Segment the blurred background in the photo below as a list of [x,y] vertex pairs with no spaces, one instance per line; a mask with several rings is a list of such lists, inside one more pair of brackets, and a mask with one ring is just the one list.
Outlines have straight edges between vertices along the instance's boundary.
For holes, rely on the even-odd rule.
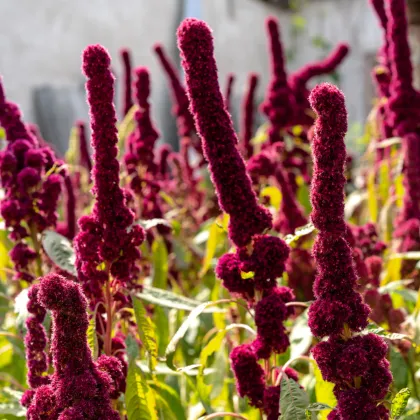
[[[76,119],[87,119],[83,76],[81,72],[81,52],[89,44],[100,43],[109,50],[113,59],[113,68],[118,80],[116,86],[116,101],[119,112],[122,92],[120,48],[127,47],[132,51],[134,66],[145,65],[152,71],[153,116],[161,130],[163,141],[172,142],[175,131],[171,110],[170,92],[163,72],[152,50],[154,43],[161,42],[172,57],[179,64],[175,33],[177,26],[184,17],[193,16],[207,21],[214,31],[216,54],[222,90],[225,86],[227,74],[231,72],[236,76],[233,93],[233,118],[237,121],[248,72],[258,72],[262,77],[257,96],[262,100],[269,76],[269,60],[264,22],[268,15],[275,15],[280,19],[283,43],[287,54],[287,65],[291,71],[311,61],[324,57],[340,41],[347,41],[351,47],[350,55],[332,78],[346,93],[352,132],[357,136],[371,107],[374,94],[370,74],[382,36],[379,26],[367,0],[97,0],[1,0],[0,5],[0,70],[8,98],[20,105],[26,120],[38,124],[44,137],[56,145],[60,152],[65,151],[71,127]],[[416,38],[417,15],[411,11],[412,39]],[[413,42],[413,63],[420,63],[418,49]],[[412,11],[420,7],[420,0],[411,0]]]

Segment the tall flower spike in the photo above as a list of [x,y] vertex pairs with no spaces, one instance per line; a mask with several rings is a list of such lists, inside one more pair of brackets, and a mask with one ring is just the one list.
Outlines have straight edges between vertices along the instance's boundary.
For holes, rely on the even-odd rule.
[[79,153],[80,165],[84,167],[89,173],[89,178],[92,168],[92,162],[90,156],[87,139],[86,134],[86,129],[84,121],[77,121],[77,128],[79,140]]
[[[341,42],[330,54],[330,55],[323,60],[313,63],[307,64],[299,70],[290,75],[289,79],[289,83],[295,95],[297,104],[298,104],[302,112],[305,117],[307,109],[310,107],[308,102],[309,92],[307,85],[308,81],[313,78],[320,75],[332,73],[343,61],[349,53],[349,45]],[[311,119],[307,121],[311,124]]]
[[329,335],[328,341],[321,341],[311,350],[324,378],[335,384],[334,392],[337,398],[337,410],[329,417],[344,420],[383,420],[388,419],[387,409],[380,404],[387,393],[392,379],[389,369],[389,363],[386,359],[387,347],[383,339],[373,334],[355,336],[352,332],[358,332],[367,326],[369,309],[362,301],[360,294],[355,291],[357,279],[350,247],[346,241],[346,225],[344,221],[344,168],[346,157],[344,138],[347,128],[347,115],[343,94],[334,86],[326,83],[315,87],[310,96],[310,102],[314,110],[318,115],[315,126],[315,132],[312,144],[314,160],[314,172],[311,191],[311,199],[313,210],[311,217],[313,223],[319,232],[314,244],[313,253],[318,273],[315,281],[314,290],[316,301],[310,306],[308,324],[315,336],[321,337]]
[[292,191],[291,187],[286,177],[286,175],[279,162],[274,175],[274,176],[281,189],[282,197],[281,206],[277,217],[274,222],[274,227],[281,233],[285,235],[294,233],[297,228],[305,225],[307,221],[302,208],[297,201],[295,196]]
[[177,118],[178,130],[180,137],[190,136],[195,130],[194,121],[189,109],[189,100],[178,73],[173,63],[171,63],[164,50],[162,44],[156,44],[154,49],[168,77],[170,83],[175,104],[173,110]]
[[382,47],[378,53],[378,60],[381,65],[388,67],[389,63],[388,50],[389,45],[389,41],[387,35],[388,18],[385,6],[385,0],[369,0],[378,17],[379,22],[384,32],[384,43]]
[[126,49],[121,49],[120,53],[123,65],[124,78],[123,97],[123,112],[122,117],[124,118],[132,107],[133,106],[132,93],[132,74],[131,76],[132,69],[130,53],[130,50]]
[[[92,132],[92,145],[94,152],[94,167],[92,171],[92,176],[94,183],[92,190],[96,198],[91,216],[83,216],[79,221],[80,232],[75,239],[76,261],[80,279],[84,282],[85,291],[96,295],[100,289],[98,282],[108,281],[108,269],[117,282],[125,283],[135,281],[138,273],[136,262],[139,257],[138,245],[144,240],[144,232],[141,227],[133,226],[134,216],[133,212],[128,208],[123,190],[119,187],[119,164],[117,158],[118,151],[117,146],[118,141],[116,125],[116,115],[113,103],[113,88],[114,78],[110,70],[110,58],[106,50],[101,45],[91,45],[83,52],[83,70],[88,79],[86,85],[90,110],[90,116]],[[99,270],[100,264],[105,264],[107,271]]]
[[224,96],[226,109],[230,112],[231,112],[231,101],[233,89],[233,85],[235,80],[235,76],[233,73],[229,73],[227,77],[227,80],[225,94]]
[[262,110],[267,116],[270,121],[271,126],[268,132],[269,136],[270,142],[274,143],[282,140],[280,130],[286,127],[291,122],[295,112],[295,102],[288,83],[283,49],[280,37],[278,22],[274,17],[269,17],[266,23],[270,47],[271,71],[271,79],[264,103],[262,105]]
[[333,85],[326,83],[316,86],[310,96],[311,106],[318,115],[315,125],[315,132],[312,144],[314,164],[311,192],[312,213],[311,220],[319,232],[314,245],[313,252],[318,271],[314,286],[314,293],[317,299],[311,306],[309,314],[309,324],[315,336],[340,335],[347,324],[351,330],[359,331],[367,325],[368,306],[363,304],[360,295],[354,291],[356,284],[356,275],[353,264],[351,250],[345,239],[347,227],[344,218],[344,187],[345,183],[344,168],[346,157],[346,151],[344,139],[347,129],[347,113],[342,92]]
[[[139,108],[135,114],[135,120],[137,124],[136,129],[131,134],[128,139],[130,152],[125,158],[130,175],[137,174],[137,180],[138,178],[137,165],[140,164],[146,167],[149,172],[155,172],[154,153],[154,147],[159,135],[158,131],[155,128],[151,119],[149,99],[150,93],[150,78],[148,69],[145,67],[138,67],[135,71],[136,80],[135,81],[135,94],[137,103]],[[131,185],[136,184],[136,179],[133,178]]]
[[204,155],[208,161],[213,183],[215,185],[220,207],[230,215],[229,230],[229,235],[233,243],[237,246],[244,246],[248,244],[253,236],[272,227],[272,218],[268,210],[258,204],[256,196],[252,188],[250,179],[246,171],[245,164],[237,148],[238,140],[233,128],[231,119],[225,107],[222,95],[219,88],[216,63],[214,57],[213,42],[211,30],[206,23],[196,19],[189,18],[184,20],[178,30],[178,44],[181,52],[182,64],[186,74],[186,83],[192,111],[195,119],[197,129],[202,139]]
[[406,13],[406,2],[402,0],[393,0],[389,2],[388,17],[389,56],[391,64],[391,73],[390,96],[388,104],[388,114],[390,118],[390,125],[394,127],[395,135],[403,137],[404,173],[405,171],[404,182],[405,189],[403,209],[398,222],[405,222],[411,218],[420,219],[420,133],[418,126],[420,99],[420,94],[413,88],[413,71],[410,56],[410,50],[408,40],[408,27]]
[[64,182],[66,190],[66,211],[65,215],[66,219],[66,231],[65,235],[72,241],[74,237],[76,232],[76,200],[75,196],[71,177],[67,173],[64,177]]
[[28,383],[33,390],[43,385],[47,385],[50,381],[50,377],[46,373],[48,369],[47,355],[45,351],[47,343],[47,337],[46,332],[42,324],[45,318],[46,312],[44,308],[39,303],[38,299],[39,285],[32,285],[28,292],[28,301],[27,308],[30,315],[26,320],[27,332],[25,339],[26,357],[28,368]]
[[2,79],[0,76],[0,125],[5,129],[7,141],[12,143],[17,140],[25,140],[34,145],[37,143],[36,137],[32,135],[23,122],[21,118],[21,113],[18,107],[15,103],[7,101],[5,95],[2,83]]
[[254,117],[255,109],[255,94],[257,87],[259,78],[257,74],[253,73],[249,75],[248,83],[248,87],[247,92],[244,98],[242,106],[242,116],[241,139],[241,148],[244,156],[247,160],[252,156],[253,152],[253,147],[251,141],[253,134]]
[[[40,304],[52,313],[52,326],[51,349],[54,371],[51,380],[51,386],[38,388],[28,409],[28,419],[35,420],[42,418],[45,410],[38,402],[39,398],[47,396],[51,401],[49,411],[57,414],[49,418],[71,419],[94,418],[109,420],[119,420],[119,414],[111,408],[110,393],[113,389],[113,377],[93,362],[91,352],[87,344],[88,317],[86,311],[88,305],[79,285],[56,274],[50,274],[41,279],[39,286],[38,297]],[[116,359],[117,366],[121,367]]]

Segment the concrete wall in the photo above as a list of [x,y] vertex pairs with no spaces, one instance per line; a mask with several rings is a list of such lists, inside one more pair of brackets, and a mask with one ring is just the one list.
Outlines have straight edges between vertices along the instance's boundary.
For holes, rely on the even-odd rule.
[[[136,65],[148,65],[152,72],[152,89],[155,115],[161,129],[170,122],[166,80],[151,50],[154,42],[161,41],[176,55],[175,30],[181,17],[183,0],[37,0],[2,0],[0,4],[0,73],[3,77],[8,98],[20,104],[27,120],[34,122],[33,89],[45,85],[75,89],[85,82],[80,70],[82,50],[89,44],[101,43],[109,50],[113,58],[113,66],[118,75],[121,67],[118,57],[119,48],[125,46],[132,48]],[[367,0],[308,0],[301,14],[306,21],[305,29],[294,37],[291,13],[280,12],[278,7],[266,5],[257,0],[192,0],[201,6],[191,10],[199,10],[200,16],[208,22],[214,31],[215,46],[222,88],[228,72],[234,72],[238,77],[234,92],[238,103],[243,92],[248,71],[257,71],[263,78],[258,95],[263,96],[268,80],[268,65],[267,44],[264,23],[267,16],[274,14],[280,17],[283,38],[287,49],[294,51],[294,58],[288,64],[291,70],[323,55],[312,44],[313,37],[320,36],[333,46],[339,41],[346,41],[351,44],[352,54],[341,69],[341,86],[346,94],[351,121],[362,121],[367,113],[371,86],[369,76],[370,63],[381,41],[381,33]]]
[[121,47],[128,47],[132,49],[135,64],[149,66],[152,72],[152,92],[155,103],[167,89],[162,71],[151,49],[154,42],[160,41],[174,53],[176,48],[174,34],[180,18],[182,0],[24,0],[2,0],[0,4],[0,70],[8,99],[19,103],[27,121],[34,121],[35,114],[31,96],[34,88],[45,85],[76,88],[84,83],[85,79],[81,72],[81,53],[88,44],[99,43],[103,45],[109,50],[113,59],[113,67],[118,76],[121,68],[118,52]]

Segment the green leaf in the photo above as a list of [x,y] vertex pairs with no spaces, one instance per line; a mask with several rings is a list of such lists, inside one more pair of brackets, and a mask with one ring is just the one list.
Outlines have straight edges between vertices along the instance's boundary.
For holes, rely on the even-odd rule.
[[173,361],[178,343],[184,336],[188,330],[190,326],[194,323],[200,314],[203,313],[206,308],[226,302],[226,300],[219,301],[211,302],[206,302],[201,304],[191,311],[189,315],[175,334],[172,338],[167,347],[165,355],[166,355],[166,363],[168,367],[174,370],[177,370],[177,367],[175,366]]
[[310,347],[312,342],[313,336],[310,329],[308,325],[308,321],[307,310],[299,316],[296,320],[292,329],[289,337],[290,341],[290,345],[291,351],[290,358],[294,359],[306,353]]
[[167,284],[168,268],[168,254],[166,246],[164,241],[162,237],[157,237],[152,245],[152,252],[153,274],[153,286],[162,289],[166,289]]
[[[148,286],[144,286],[142,292],[137,292],[134,296],[144,301],[163,307],[180,310],[191,311],[203,303],[199,301],[182,296],[169,291]],[[210,312],[225,312],[219,308],[206,308],[204,311],[205,313]]]
[[408,366],[400,352],[396,351],[393,346],[390,346],[390,353],[391,371],[393,376],[394,384],[396,389],[400,389],[404,388],[408,385],[409,373]]
[[385,337],[391,340],[395,340],[408,339],[410,338],[406,335],[397,333],[392,333],[387,331],[383,328],[378,326],[375,324],[369,324],[366,328],[364,332],[368,333],[372,333],[378,335],[382,337]]
[[16,326],[19,331],[22,332],[26,331],[26,327],[25,322],[30,315],[27,309],[27,305],[29,301],[28,293],[28,289],[24,289],[16,296],[14,306],[14,311],[17,315],[16,320]]
[[148,230],[154,227],[161,225],[166,226],[172,228],[172,225],[165,219],[159,218],[155,218],[153,219],[145,220],[141,220],[136,223],[140,225],[146,230]]
[[178,420],[186,420],[185,411],[177,393],[174,389],[163,382],[159,382],[155,381],[156,382],[150,383],[150,387],[155,390],[156,393],[167,402],[171,410]]
[[382,142],[376,142],[375,144],[375,148],[380,149],[389,147],[395,145],[400,145],[402,140],[401,137],[393,137],[380,141]]
[[128,369],[125,399],[128,420],[136,420],[140,419],[149,420],[159,420],[156,411],[156,401],[154,393],[147,384],[145,377],[141,370],[136,365],[134,361],[130,361]]
[[406,407],[411,394],[411,393],[410,389],[406,388],[404,388],[399,391],[394,398],[392,402],[391,409],[391,413],[392,419],[396,420],[403,414]]
[[323,410],[332,410],[332,407],[331,407],[327,404],[317,402],[311,404],[307,407],[305,412],[306,416],[306,420],[311,420],[313,416],[313,413],[317,413]]
[[96,320],[94,315],[90,318],[89,323],[89,325],[87,331],[87,339],[90,350],[91,350],[93,359],[96,360],[98,357],[99,353],[98,338],[96,332]]
[[203,277],[207,272],[210,267],[216,252],[217,246],[223,236],[223,231],[215,222],[210,225],[209,231],[209,236],[206,245],[206,250],[204,258],[201,269],[199,273],[199,277]]
[[207,344],[202,350],[200,354],[200,365],[198,374],[197,379],[197,387],[200,398],[207,413],[212,413],[213,411],[210,404],[210,398],[211,386],[205,384],[204,379],[204,369],[207,364],[208,358],[218,350],[219,350],[222,345],[223,340],[227,332],[226,329],[218,332]]
[[156,329],[152,321],[148,316],[145,308],[142,302],[138,298],[133,297],[132,301],[137,325],[140,338],[146,349],[149,356],[149,366],[151,371],[153,372],[157,364],[157,360],[158,352],[157,342],[155,333]]
[[302,237],[310,234],[316,231],[316,229],[312,223],[307,224],[307,225],[300,227],[296,229],[294,234],[290,234],[285,237],[284,240],[285,240],[287,244],[291,245],[295,242]]
[[282,196],[281,192],[277,187],[273,186],[267,186],[262,189],[260,193],[260,197],[269,197],[270,201],[270,205],[273,206],[276,211],[279,211],[282,198]]
[[305,391],[300,388],[299,384],[292,380],[287,377],[284,373],[281,380],[281,390],[280,401],[281,413],[280,420],[306,420],[306,416],[305,411],[309,404],[309,399]]
[[26,409],[19,404],[19,402],[9,402],[5,403],[0,403],[0,414],[5,415],[13,415],[13,416],[26,418]]
[[[314,371],[316,381],[315,384],[315,393],[317,401],[322,401],[332,407],[335,407],[337,403],[335,396],[333,392],[334,384],[324,380],[322,376],[321,372],[317,365],[315,361],[313,361]],[[320,420],[326,420],[329,413],[329,411],[325,411],[323,410],[320,414]]]
[[71,244],[69,240],[65,237],[53,231],[48,230],[44,232],[42,238],[42,244],[45,251],[48,256],[52,261],[55,264],[60,268],[66,271],[71,274],[76,276],[77,274],[75,267],[75,254]]
[[164,354],[169,341],[169,328],[168,311],[159,306],[155,305],[154,310],[154,323],[158,332],[157,338],[158,340],[158,354]]

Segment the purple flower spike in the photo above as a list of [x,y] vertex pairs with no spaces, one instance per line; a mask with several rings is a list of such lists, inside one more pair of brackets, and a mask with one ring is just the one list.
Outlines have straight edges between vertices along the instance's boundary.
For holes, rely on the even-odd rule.
[[113,88],[114,78],[110,70],[110,58],[106,50],[101,45],[92,45],[85,50],[83,56],[83,70],[88,79],[86,86],[90,108],[90,114],[92,133],[92,145],[94,152],[94,167],[92,171],[93,184],[93,192],[96,198],[91,216],[86,216],[79,220],[80,231],[75,239],[76,257],[76,266],[87,293],[98,293],[100,289],[97,284],[106,280],[108,276],[107,272],[99,270],[98,266],[103,263],[107,265],[114,279],[123,283],[131,282],[137,279],[138,269],[136,262],[140,256],[138,247],[144,238],[144,230],[138,225],[133,227],[134,215],[126,203],[126,196],[119,185],[119,164],[117,158],[117,141],[116,116],[113,101]]
[[232,369],[236,378],[238,394],[242,397],[248,397],[252,406],[260,408],[263,406],[265,384],[264,375],[264,371],[258,363],[257,357],[251,344],[243,344],[233,349],[230,355]]
[[372,334],[354,336],[352,332],[359,332],[368,325],[369,307],[362,302],[361,295],[355,291],[357,277],[352,257],[352,251],[345,239],[349,237],[344,219],[344,168],[346,156],[344,137],[347,127],[347,118],[343,94],[335,87],[329,84],[321,84],[312,91],[310,98],[311,105],[318,116],[315,126],[315,134],[312,142],[314,161],[314,172],[311,190],[311,199],[313,210],[311,217],[319,232],[313,248],[313,254],[317,268],[317,275],[314,286],[314,293],[317,299],[310,307],[308,324],[315,336],[330,336],[328,340],[319,343],[311,350],[325,380],[335,383],[334,392],[338,401],[337,409],[328,418],[335,419],[388,419],[388,410],[379,403],[385,397],[392,379],[386,359],[386,345],[382,339]]
[[215,186],[221,209],[230,215],[229,235],[233,243],[239,246],[246,246],[255,234],[259,234],[272,227],[272,218],[268,210],[258,204],[256,195],[252,189],[251,182],[246,170],[244,162],[237,148],[238,139],[233,129],[231,118],[226,110],[218,82],[216,65],[213,53],[213,42],[210,28],[204,22],[192,18],[184,20],[178,30],[178,42],[182,58],[182,64],[186,74],[186,80],[189,98],[197,129],[202,139],[204,154],[209,163],[212,180]]
[[268,132],[271,144],[283,140],[279,131],[291,123],[294,117],[296,104],[287,80],[287,76],[283,49],[280,37],[278,22],[274,17],[269,17],[266,23],[270,46],[271,68],[271,81],[267,93],[265,101],[262,105],[262,110],[267,116],[270,121],[271,126]]
[[123,64],[124,76],[123,102],[123,118],[129,111],[133,105],[131,83],[132,76],[131,73],[132,69],[130,51],[131,50],[123,48],[120,52],[121,59]]
[[0,77],[0,125],[5,129],[7,141],[12,143],[17,140],[26,140],[32,145],[37,145],[37,140],[30,132],[22,121],[21,117],[21,113],[18,107],[15,103],[7,101],[5,95],[2,84],[2,80]]
[[231,112],[231,100],[233,88],[233,85],[235,81],[235,76],[233,73],[229,73],[227,77],[227,81],[225,95],[225,106],[228,112]]
[[244,156],[247,160],[252,156],[253,152],[253,147],[251,141],[253,134],[255,107],[254,100],[255,102],[255,94],[259,79],[258,75],[253,73],[249,76],[248,83],[248,89],[243,101],[242,108],[243,120],[242,118],[241,137],[241,148]]
[[194,120],[189,109],[189,100],[178,73],[173,63],[171,63],[164,50],[162,44],[156,44],[154,49],[168,77],[171,87],[175,105],[174,106],[173,111],[177,118],[179,137],[185,137],[190,135],[195,132]]
[[101,359],[98,365],[93,362],[91,352],[87,344],[88,317],[86,312],[87,304],[86,300],[79,285],[56,274],[51,274],[42,278],[38,288],[37,296],[40,304],[44,308],[51,311],[52,319],[52,326],[51,349],[54,371],[51,377],[51,385],[45,385],[37,388],[28,409],[28,420],[36,420],[45,418],[58,419],[99,418],[107,420],[119,420],[119,414],[111,408],[110,394],[114,380],[122,375],[122,366],[118,361]]
[[76,123],[79,139],[80,165],[87,169],[90,175],[92,168],[92,164],[89,151],[86,133],[85,123],[83,121],[79,121]]
[[[347,56],[349,52],[349,45],[341,42],[324,60],[306,65],[301,69],[290,75],[289,82],[291,88],[296,98],[297,104],[301,110],[303,115],[306,115],[306,111],[310,107],[308,102],[309,92],[307,85],[310,79],[320,75],[332,73],[343,61]],[[310,120],[301,122],[306,122],[312,125]]]

